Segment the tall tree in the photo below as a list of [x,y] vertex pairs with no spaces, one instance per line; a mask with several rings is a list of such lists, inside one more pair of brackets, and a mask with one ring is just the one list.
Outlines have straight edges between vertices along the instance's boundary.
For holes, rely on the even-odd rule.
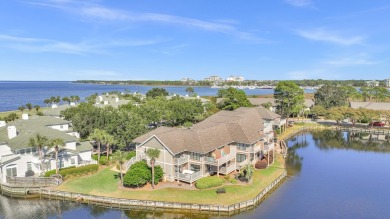
[[36,111],[37,113],[41,107],[39,105],[35,105],[34,107]]
[[26,106],[26,107],[30,112],[33,107],[31,103],[27,103]]
[[218,92],[218,96],[224,98],[218,105],[219,108],[225,110],[234,110],[240,107],[249,107],[252,105],[251,104],[247,98],[246,94],[243,90],[239,90],[235,88],[230,87],[227,89],[220,89]]
[[49,146],[52,148],[54,148],[55,154],[56,169],[56,173],[57,175],[59,171],[58,162],[58,155],[60,147],[64,146],[65,145],[64,140],[60,138],[55,138],[57,139],[53,139],[49,142]]
[[98,164],[100,164],[101,145],[104,139],[103,139],[105,134],[107,134],[104,130],[98,129],[94,129],[94,130],[89,137],[90,140],[94,140],[97,144],[98,148],[97,151],[98,149]]
[[106,146],[107,157],[107,161],[109,161],[109,156],[110,150],[113,144],[115,144],[115,140],[114,136],[113,136],[110,134],[107,133],[103,135],[103,141]]
[[314,95],[315,101],[315,105],[319,105],[322,106],[327,109],[334,107],[344,106],[348,105],[348,104],[347,100],[348,96],[345,90],[343,87],[334,85],[325,85],[318,89]]
[[126,161],[126,153],[125,153],[122,151],[119,150],[117,151],[113,154],[112,160],[116,161],[117,163],[120,167],[120,172],[121,182],[123,186],[123,174],[122,169],[123,165]]
[[155,161],[160,155],[160,150],[158,149],[153,149],[149,148],[148,150],[147,148],[146,155],[149,157],[151,166],[152,168],[152,187],[154,190],[154,184],[155,178],[154,173]]
[[169,93],[163,88],[152,88],[151,90],[147,91],[146,96],[149,97],[154,98],[160,96],[168,96]]
[[187,87],[185,91],[187,92],[188,96],[192,96],[192,95],[194,92],[194,88],[192,87]]
[[303,107],[304,99],[304,93],[303,89],[293,82],[289,81],[280,81],[277,85],[274,91],[274,96],[276,104],[276,107],[277,113],[284,117],[288,119],[288,118],[297,108],[301,108]]
[[67,102],[70,106],[70,104],[71,101],[69,97],[63,97],[62,100],[63,102]]
[[20,106],[18,109],[23,113],[24,109],[25,111],[25,106]]
[[38,151],[40,162],[41,175],[43,172],[43,168],[42,151],[43,147],[48,144],[48,139],[44,136],[42,136],[38,134],[35,134],[37,135],[33,138],[30,138],[29,141],[29,146],[34,147],[35,147],[39,150]]

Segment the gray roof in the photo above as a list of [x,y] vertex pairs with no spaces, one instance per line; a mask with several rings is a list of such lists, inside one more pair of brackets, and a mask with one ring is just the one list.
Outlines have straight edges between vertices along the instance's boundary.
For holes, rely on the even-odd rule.
[[44,108],[43,111],[42,111],[44,115],[51,116],[60,116],[60,112],[70,107],[73,107],[67,104],[63,104],[65,105],[58,105],[57,108],[53,108],[49,107],[50,108]]
[[350,102],[350,107],[355,109],[362,108],[376,110],[390,110],[390,102]]
[[[69,135],[65,132],[48,127],[48,126],[62,124],[67,124],[70,122],[65,120],[49,116],[33,116],[26,120],[17,120],[13,122],[8,123],[7,126],[3,127],[0,128],[0,142],[5,142],[12,150],[26,148],[30,147],[29,144],[29,139],[36,136],[36,134],[39,134],[48,138],[48,139],[61,138],[66,142],[70,142],[79,141],[76,137]],[[10,126],[16,126],[17,136],[11,139],[8,139],[8,132],[7,127]],[[85,147],[84,144],[81,146]]]
[[[116,100],[117,97],[118,99],[118,95],[114,94],[108,94],[110,95],[103,94],[101,95],[99,95],[96,99],[95,106],[102,107],[107,106],[111,106],[116,108],[121,105],[126,104],[130,102],[130,100],[119,99],[117,103]],[[105,106],[104,101],[108,101],[108,104],[106,105]],[[99,96],[103,97],[101,102]]]
[[263,120],[258,111],[258,108],[241,108],[235,111],[221,111],[209,117],[203,121],[189,128],[160,127],[135,139],[134,142],[139,143],[143,143],[152,137],[157,137],[172,153],[176,154],[185,151],[190,151],[204,154],[214,150],[219,147],[234,142],[249,144],[251,144],[261,139],[264,135],[260,132],[263,128]]

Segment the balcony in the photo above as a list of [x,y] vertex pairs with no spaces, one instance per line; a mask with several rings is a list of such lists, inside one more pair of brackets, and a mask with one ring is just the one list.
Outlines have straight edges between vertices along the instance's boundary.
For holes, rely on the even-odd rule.
[[219,171],[219,173],[224,174],[228,174],[235,170],[236,170],[236,165],[233,164],[227,167],[221,167]]
[[261,144],[258,144],[251,147],[251,152],[254,153],[255,153],[261,150]]
[[175,176],[176,179],[182,181],[191,183],[202,177],[201,171],[197,171],[199,172],[191,173],[183,173],[177,172]]
[[230,160],[236,157],[236,152],[235,150],[231,150],[229,154],[225,155],[218,159],[216,159],[212,157],[204,157],[204,159],[205,163],[214,165],[218,165],[218,166],[225,163]]
[[185,155],[178,158],[175,158],[174,161],[175,165],[180,165],[184,163],[187,163],[189,160],[189,155]]
[[271,150],[274,148],[274,143],[273,142],[269,143],[271,142],[265,142],[264,145],[264,149],[262,150],[268,150],[266,151]]

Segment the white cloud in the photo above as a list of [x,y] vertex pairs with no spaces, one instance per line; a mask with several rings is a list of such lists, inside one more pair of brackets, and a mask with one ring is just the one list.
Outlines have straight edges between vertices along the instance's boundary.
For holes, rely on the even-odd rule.
[[343,36],[340,34],[333,31],[326,30],[321,28],[317,28],[319,29],[307,30],[300,30],[296,32],[300,36],[310,40],[316,41],[320,41],[332,43],[345,46],[349,46],[353,45],[362,44],[364,39],[362,36]]
[[43,6],[56,8],[73,14],[75,14],[87,19],[106,21],[138,22],[152,22],[164,24],[176,25],[189,28],[194,28],[211,32],[217,32],[235,36],[236,37],[248,41],[259,43],[265,43],[267,41],[250,32],[238,30],[236,26],[238,22],[233,20],[226,19],[210,21],[166,14],[156,13],[138,13],[127,11],[118,10],[91,3],[70,1],[39,1],[32,4]]
[[91,53],[95,53],[99,54],[106,53],[105,50],[114,47],[128,47],[143,46],[155,44],[160,42],[160,40],[126,40],[118,41],[120,40],[110,41],[85,41],[73,43],[47,39],[24,37],[20,37],[2,34],[0,34],[0,46],[18,50],[24,52],[38,52],[36,53],[45,52],[61,53],[72,54],[79,54],[79,55]]
[[298,7],[305,7],[312,6],[313,2],[310,0],[285,0],[285,2],[293,6]]

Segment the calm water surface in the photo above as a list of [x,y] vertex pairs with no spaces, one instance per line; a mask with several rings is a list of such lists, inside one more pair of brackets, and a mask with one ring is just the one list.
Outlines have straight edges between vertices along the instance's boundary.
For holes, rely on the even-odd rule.
[[[289,177],[278,189],[254,210],[230,217],[233,218],[374,218],[390,218],[390,145],[383,141],[374,141],[360,140],[359,134],[355,136],[342,132],[323,131],[321,132],[302,134],[289,141],[289,153],[287,165]],[[0,217],[11,218],[138,218],[223,218],[225,217],[206,216],[152,212],[122,211],[59,201],[37,200],[32,201],[13,199],[0,196]]]
[[[137,92],[144,94],[152,88],[157,86],[120,85],[111,85],[89,84],[66,82],[40,82],[0,81],[0,112],[4,111],[15,110],[19,107],[27,103],[31,103],[34,105],[38,105],[45,106],[43,102],[44,100],[53,96],[58,96],[63,97],[68,96],[79,96],[83,100],[87,97],[95,93],[102,94],[103,92],[118,91],[123,92],[127,91],[132,93]],[[201,96],[216,96],[218,89],[214,89],[210,87],[194,87],[194,92]],[[188,86],[170,86],[164,87],[169,93],[173,93],[183,95],[187,94],[185,90]],[[273,89],[254,89],[250,90],[248,89],[244,91],[249,95],[273,94]],[[304,92],[312,93],[315,91],[313,90],[307,90]]]

